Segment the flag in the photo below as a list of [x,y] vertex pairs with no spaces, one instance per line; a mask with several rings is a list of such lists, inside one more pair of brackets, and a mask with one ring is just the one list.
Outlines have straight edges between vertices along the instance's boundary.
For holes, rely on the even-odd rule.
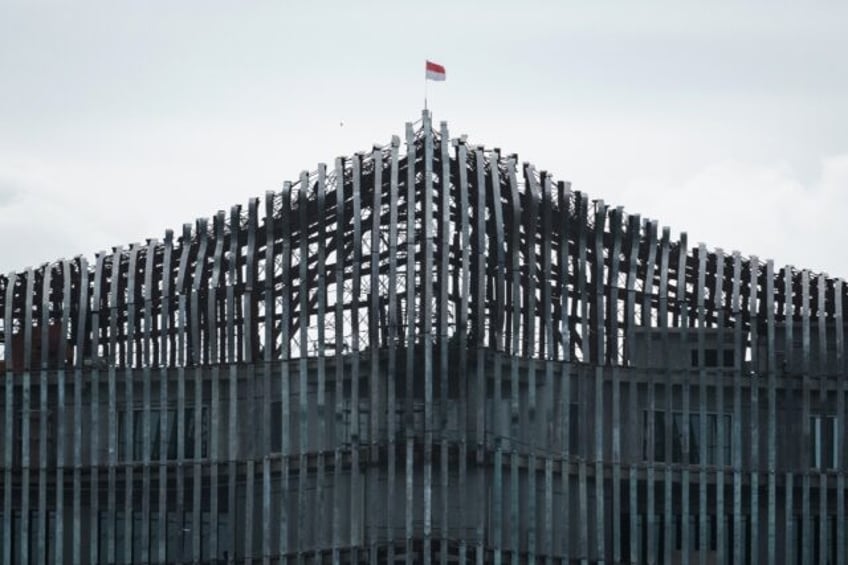
[[426,79],[430,80],[439,81],[443,81],[446,79],[446,75],[445,68],[441,65],[432,62],[427,59],[425,68],[426,74]]

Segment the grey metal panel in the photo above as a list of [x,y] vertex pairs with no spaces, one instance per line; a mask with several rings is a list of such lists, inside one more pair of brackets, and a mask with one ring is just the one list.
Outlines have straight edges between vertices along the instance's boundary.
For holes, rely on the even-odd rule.
[[[784,510],[785,522],[785,547],[786,563],[797,562],[795,553],[794,540],[795,536],[792,530],[795,518],[793,499],[793,474],[791,471],[786,473],[784,484],[785,504]],[[791,291],[791,287],[787,289],[787,296]]]
[[[265,233],[264,278],[262,290],[263,294],[264,314],[263,336],[264,352],[262,360],[262,424],[261,428],[262,432],[262,550],[263,562],[267,562],[272,552],[272,512],[271,459],[270,461],[272,425],[270,414],[272,393],[271,378],[274,354],[274,313],[276,302],[274,276],[274,223],[274,193],[266,190],[265,199],[265,211],[263,225]],[[217,363],[213,366],[212,385],[212,410],[214,414],[217,409]],[[210,314],[214,316],[214,294],[216,281],[212,280],[213,289],[210,293]],[[211,513],[215,520],[217,513],[213,510]],[[217,465],[213,464],[213,472],[217,469]],[[217,458],[213,452],[213,461]],[[218,478],[213,474],[212,480]]]
[[[12,475],[14,435],[14,417],[16,409],[14,399],[14,388],[15,384],[12,369],[12,364],[7,361],[5,367],[5,381],[4,385],[5,395],[4,459],[3,489],[4,493],[3,526],[3,565],[11,565],[14,556],[12,550]],[[16,272],[10,272],[7,276],[4,309],[4,334],[7,339],[12,337],[15,286],[18,278]],[[8,354],[5,349],[4,353],[8,359]]]

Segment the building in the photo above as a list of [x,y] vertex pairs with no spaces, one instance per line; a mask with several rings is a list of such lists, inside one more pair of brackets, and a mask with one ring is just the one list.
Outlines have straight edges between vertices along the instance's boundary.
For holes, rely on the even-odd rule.
[[405,138],[326,166],[249,203],[146,243],[50,264],[0,278],[3,346],[0,551],[3,563],[174,563],[178,562],[455,563],[579,562],[584,563],[845,563],[845,285],[839,279],[694,245],[650,220],[607,206],[513,156],[450,139],[445,123],[435,130],[426,111],[419,129],[408,123]]

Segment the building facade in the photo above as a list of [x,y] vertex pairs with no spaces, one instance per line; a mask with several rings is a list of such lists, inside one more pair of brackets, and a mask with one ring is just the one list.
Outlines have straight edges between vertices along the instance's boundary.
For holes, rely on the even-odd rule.
[[0,277],[2,331],[0,555],[3,563],[530,563],[846,563],[844,285],[841,280],[689,243],[655,222],[609,207],[513,156],[450,138],[445,123],[436,129],[425,111],[419,129],[407,123],[406,138],[323,166],[247,205],[183,227],[183,233],[99,253],[91,264],[83,256]]

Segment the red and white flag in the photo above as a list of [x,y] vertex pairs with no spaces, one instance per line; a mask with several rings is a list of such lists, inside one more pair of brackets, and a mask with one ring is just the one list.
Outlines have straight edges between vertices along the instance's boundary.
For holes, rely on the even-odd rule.
[[426,79],[436,81],[443,81],[446,79],[446,75],[445,68],[441,65],[432,62],[427,59],[425,68],[426,74]]

